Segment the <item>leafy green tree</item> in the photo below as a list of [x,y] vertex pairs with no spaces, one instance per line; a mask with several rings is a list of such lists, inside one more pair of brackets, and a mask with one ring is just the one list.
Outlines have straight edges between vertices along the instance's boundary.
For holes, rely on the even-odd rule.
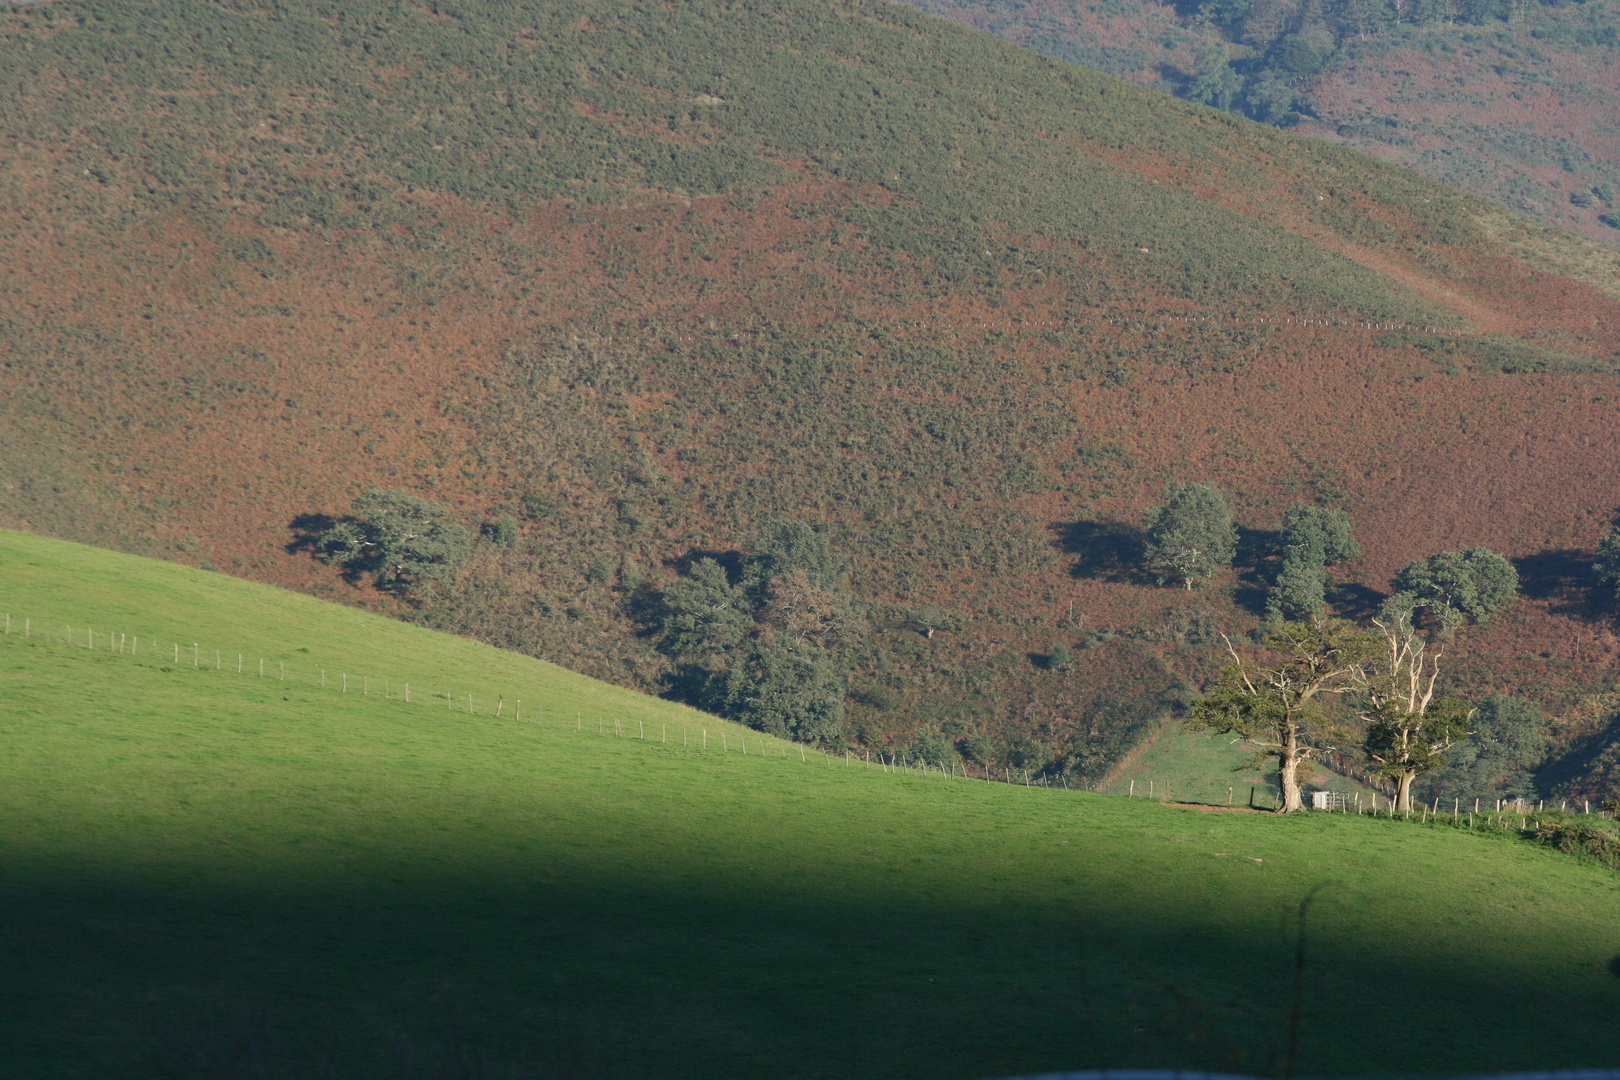
[[847,565],[830,547],[823,535],[804,523],[777,521],[752,537],[736,583],[715,559],[698,559],[683,578],[665,589],[660,641],[667,654],[696,664],[686,672],[693,692],[738,721],[779,736],[819,744],[844,738],[845,647],[860,637],[866,626],[846,585]]
[[742,585],[762,603],[770,582],[794,571],[802,571],[812,586],[830,593],[843,593],[849,570],[847,561],[832,549],[825,534],[802,521],[778,520],[770,523],[752,536],[745,545],[748,554],[743,565]]
[[1290,623],[1268,638],[1265,646],[1272,658],[1269,664],[1242,659],[1228,641],[1232,661],[1201,698],[1192,703],[1187,720],[1188,729],[1213,734],[1237,734],[1258,759],[1278,759],[1283,813],[1303,811],[1302,786],[1312,759],[1345,735],[1320,704],[1328,697],[1354,692],[1363,682],[1366,665],[1378,655],[1380,640],[1342,620],[1320,620],[1313,623]]
[[1507,607],[1517,595],[1518,571],[1501,555],[1481,545],[1458,552],[1442,552],[1410,564],[1396,575],[1394,582],[1397,593],[1385,604],[1384,621],[1393,622],[1410,615],[1418,609],[1427,608],[1447,636],[1466,621],[1485,622],[1491,614]]
[[504,514],[499,518],[486,521],[481,528],[482,535],[492,543],[501,547],[511,547],[515,542],[519,534],[517,522],[510,514]]
[[[1186,92],[1187,99],[1224,110],[1230,110],[1233,101],[1243,88],[1243,78],[1231,67],[1225,47],[1205,46],[1199,50],[1195,65],[1195,75]],[[1241,11],[1234,17],[1239,20],[1247,11],[1247,3],[1239,0],[1239,4],[1228,5],[1235,8],[1241,5]]]
[[448,519],[448,507],[396,491],[373,490],[353,500],[353,517],[340,521],[321,535],[317,544],[328,562],[372,575],[378,587],[401,595],[417,591],[424,582],[445,578],[464,562],[471,548],[471,533],[467,528]]
[[730,581],[724,567],[713,558],[703,558],[693,564],[687,576],[663,589],[665,612],[662,622],[662,648],[671,655],[701,658],[720,657],[743,642],[754,628],[754,617],[745,591]]
[[1297,501],[1286,510],[1279,534],[1279,545],[1284,551],[1307,551],[1312,560],[1328,566],[1360,557],[1363,551],[1353,535],[1350,519],[1345,511],[1319,507]]
[[1473,711],[1456,698],[1434,697],[1434,687],[1439,674],[1439,649],[1425,659],[1427,644],[1418,636],[1406,618],[1386,622],[1374,620],[1382,636],[1383,653],[1364,679],[1365,706],[1360,716],[1366,724],[1362,749],[1374,773],[1396,785],[1396,810],[1410,811],[1412,786],[1417,779],[1447,765],[1446,752],[1455,743],[1468,738],[1468,723]]
[[926,765],[936,767],[953,768],[961,763],[961,756],[952,742],[942,734],[926,727],[914,733],[908,746],[899,752],[903,760],[913,765]]
[[1326,566],[1361,556],[1361,550],[1352,533],[1348,515],[1343,511],[1312,506],[1304,503],[1293,503],[1285,513],[1277,545],[1283,553],[1283,561],[1267,604],[1268,614],[1278,618],[1305,620],[1319,617],[1325,608]]
[[1471,738],[1450,753],[1451,763],[1444,771],[1434,774],[1427,785],[1431,794],[1452,793],[1477,797],[1489,796],[1532,799],[1538,796],[1532,771],[1545,760],[1553,742],[1545,733],[1546,715],[1531,701],[1495,693],[1479,701],[1470,720]]
[[1222,568],[1230,565],[1236,551],[1237,534],[1225,496],[1215,484],[1202,482],[1193,484],[1173,483],[1166,489],[1164,505],[1149,511],[1144,520],[1146,535],[1144,565],[1148,571],[1158,576],[1161,584],[1179,580],[1189,589],[1206,582]]
[[1303,553],[1291,552],[1285,556],[1267,600],[1267,614],[1273,618],[1309,620],[1320,616],[1326,607],[1326,572],[1323,566]]
[[845,728],[845,682],[831,655],[825,650],[782,634],[759,641],[731,666],[725,680],[724,701],[728,716],[763,732],[817,745],[842,740]]

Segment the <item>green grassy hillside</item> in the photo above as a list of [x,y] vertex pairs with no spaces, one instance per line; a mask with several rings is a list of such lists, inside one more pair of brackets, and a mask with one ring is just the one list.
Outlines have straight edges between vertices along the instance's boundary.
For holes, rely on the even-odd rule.
[[[750,756],[714,747],[715,720],[562,672],[537,661],[213,574],[6,532],[0,535],[0,598],[14,621],[0,643],[6,705],[0,713],[0,938],[9,989],[0,1008],[8,1077],[595,1076],[974,1077],[1093,1065],[1187,1065],[1282,1069],[1297,904],[1313,886],[1333,881],[1314,904],[1297,1070],[1308,1074],[1411,1073],[1614,1064],[1616,873],[1514,840],[1510,834],[1327,815],[1208,814],[1109,797],[858,768],[750,740]],[[413,703],[173,661],[173,637],[296,665],[412,680]],[[709,750],[611,734],[614,720],[708,728]],[[413,700],[426,687],[476,693],[473,715]],[[90,630],[143,636],[137,654],[85,647]],[[524,700],[524,724],[483,708],[497,693]],[[71,619],[75,645],[37,633],[47,616],[55,635]]]
[[[1247,752],[1231,738],[1187,732],[1179,722],[1171,721],[1154,731],[1113,768],[1096,790],[1142,797],[1168,798],[1174,801],[1226,805],[1229,799],[1237,806],[1249,805],[1253,788],[1253,806],[1269,808],[1277,806],[1278,772],[1274,758],[1255,765]],[[1353,800],[1359,795],[1364,806],[1372,807],[1374,790],[1317,763],[1305,789],[1347,793]]]

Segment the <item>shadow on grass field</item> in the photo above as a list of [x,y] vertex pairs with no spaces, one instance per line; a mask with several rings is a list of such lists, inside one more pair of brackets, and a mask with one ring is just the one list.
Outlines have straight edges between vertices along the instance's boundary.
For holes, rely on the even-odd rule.
[[[1313,908],[1297,1067],[1299,1074],[1418,1074],[1612,1064],[1620,1054],[1615,872],[1513,838],[1389,820],[1198,813],[1139,800],[903,774],[775,753],[767,757],[444,711],[12,636],[0,637],[6,704],[0,715],[0,945],[7,974],[0,1024],[9,1077],[983,1077],[1087,1067],[1193,1067],[1275,1073],[1282,1066],[1294,974],[1294,916],[1303,895],[1330,880]],[[619,719],[720,723],[510,654],[210,574],[0,533],[0,579],[6,606],[116,622],[168,620],[340,658],[347,668],[415,674],[563,711],[589,699]]]

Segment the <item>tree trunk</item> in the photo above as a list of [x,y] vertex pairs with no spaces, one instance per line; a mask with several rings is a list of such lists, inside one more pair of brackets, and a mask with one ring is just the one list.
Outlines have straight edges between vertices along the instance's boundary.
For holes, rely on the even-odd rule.
[[1411,808],[1411,790],[1415,775],[1411,773],[1401,773],[1396,776],[1397,789],[1395,810],[1399,812],[1408,812]]
[[1290,732],[1286,738],[1283,751],[1279,756],[1279,772],[1282,791],[1283,804],[1280,813],[1291,813],[1303,811],[1302,791],[1298,778],[1300,758],[1297,734]]

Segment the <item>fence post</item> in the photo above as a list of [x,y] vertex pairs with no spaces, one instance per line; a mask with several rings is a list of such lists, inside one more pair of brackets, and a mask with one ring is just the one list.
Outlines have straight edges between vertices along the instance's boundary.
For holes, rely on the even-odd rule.
[[199,667],[199,656],[197,643],[194,643],[194,668]]

